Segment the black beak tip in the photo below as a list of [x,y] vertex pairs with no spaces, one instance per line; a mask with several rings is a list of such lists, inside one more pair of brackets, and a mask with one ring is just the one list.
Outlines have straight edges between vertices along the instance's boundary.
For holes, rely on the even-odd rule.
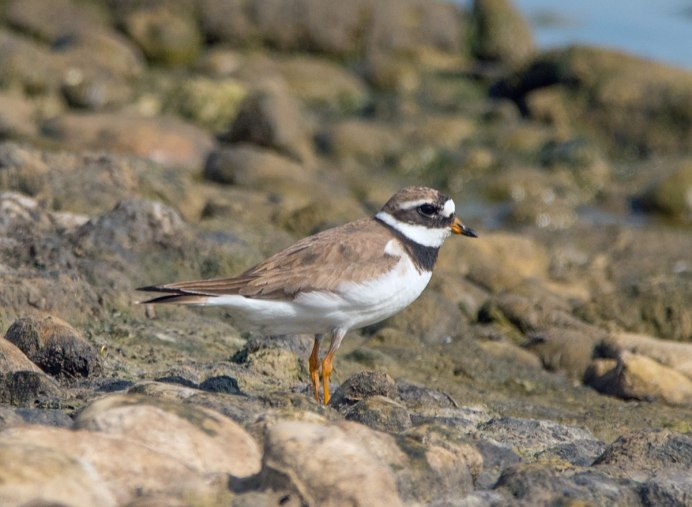
[[472,229],[468,227],[464,226],[462,229],[462,235],[469,237],[476,238],[478,238],[478,234]]

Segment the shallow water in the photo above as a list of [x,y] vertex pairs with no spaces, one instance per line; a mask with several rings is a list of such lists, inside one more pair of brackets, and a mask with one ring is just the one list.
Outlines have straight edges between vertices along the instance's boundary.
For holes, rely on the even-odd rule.
[[[661,0],[654,2],[647,0],[582,0],[578,2],[564,2],[557,0],[513,0],[517,6],[531,22],[538,45],[543,49],[579,43],[620,49],[642,56],[692,70],[692,0]],[[460,0],[461,5],[471,5],[471,0]]]

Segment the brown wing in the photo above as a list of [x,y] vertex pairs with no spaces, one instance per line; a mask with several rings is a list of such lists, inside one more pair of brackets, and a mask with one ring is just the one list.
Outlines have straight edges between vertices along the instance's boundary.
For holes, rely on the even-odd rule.
[[398,258],[383,254],[385,246],[393,237],[388,229],[374,219],[369,218],[324,231],[304,239],[281,251],[236,277],[180,282],[157,286],[145,287],[139,290],[163,292],[172,295],[159,298],[160,302],[172,302],[178,296],[214,296],[236,294],[252,298],[291,299],[300,291],[333,290],[344,276],[356,283],[375,277],[377,273],[393,268]]

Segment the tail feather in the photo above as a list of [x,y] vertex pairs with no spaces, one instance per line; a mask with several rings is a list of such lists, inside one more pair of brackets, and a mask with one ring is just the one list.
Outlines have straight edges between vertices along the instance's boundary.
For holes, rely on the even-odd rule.
[[204,304],[209,300],[209,296],[205,296],[185,294],[169,294],[160,296],[147,300],[139,302],[139,304],[168,304],[172,303],[177,304],[199,305]]
[[143,301],[139,302],[139,304],[157,304],[168,303],[197,305],[204,304],[207,302],[210,296],[180,289],[164,286],[151,286],[141,287],[137,289],[138,291],[151,292],[160,292],[165,294]]

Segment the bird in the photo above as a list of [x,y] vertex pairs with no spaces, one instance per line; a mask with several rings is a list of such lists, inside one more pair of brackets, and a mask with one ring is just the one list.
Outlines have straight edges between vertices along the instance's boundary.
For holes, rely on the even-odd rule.
[[[399,312],[416,300],[428,284],[442,244],[452,234],[476,238],[477,234],[457,217],[454,200],[436,189],[419,186],[408,186],[396,192],[375,215],[321,231],[298,241],[237,276],[178,282],[140,287],[139,291],[163,293],[141,304],[176,304],[224,307],[241,328],[267,336],[297,334],[315,335],[309,360],[309,373],[315,400],[319,403],[320,369],[322,374],[323,402],[326,406],[330,399],[330,382],[335,354],[347,332],[377,323]],[[320,364],[319,354],[322,342],[326,335],[330,336],[330,346]]]

